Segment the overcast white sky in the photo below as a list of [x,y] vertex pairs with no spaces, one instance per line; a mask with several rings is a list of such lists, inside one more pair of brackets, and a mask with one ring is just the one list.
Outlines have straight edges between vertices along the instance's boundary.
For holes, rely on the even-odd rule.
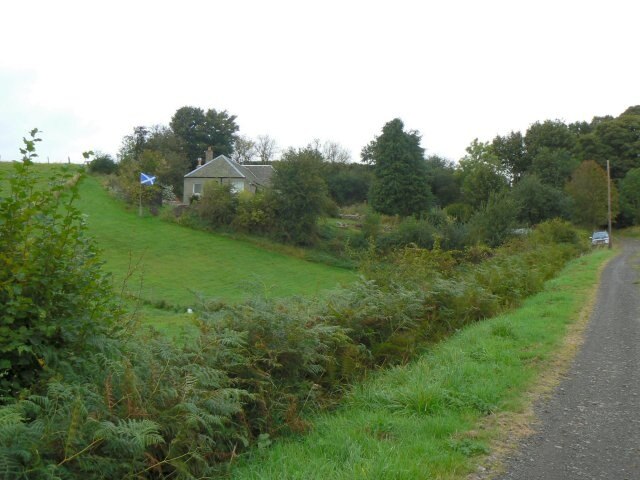
[[315,138],[339,142],[358,160],[360,150],[390,120],[399,116],[408,128],[420,131],[428,154],[439,154],[456,161],[474,138],[486,141],[512,130],[524,130],[536,120],[559,119],[570,122],[607,114],[618,115],[630,105],[640,104],[640,41],[638,35],[639,1],[488,0],[478,1],[303,1],[261,0],[182,1],[25,1],[3,1],[0,5],[0,159],[17,159],[22,137],[34,126],[44,131],[39,149],[41,159],[81,161],[81,152],[90,149],[116,154],[123,137],[138,125],[168,124],[175,110],[186,105],[224,110],[236,115],[241,134],[253,137],[265,133],[275,138],[280,146],[303,146]]

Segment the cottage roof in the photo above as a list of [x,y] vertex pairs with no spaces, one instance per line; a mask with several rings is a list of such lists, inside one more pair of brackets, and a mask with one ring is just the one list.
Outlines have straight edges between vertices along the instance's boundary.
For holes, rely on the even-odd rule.
[[259,185],[269,185],[271,180],[272,175],[275,171],[271,165],[242,165],[242,167],[251,174],[252,174],[255,179],[255,182]]
[[245,178],[251,182],[262,186],[268,186],[274,170],[271,165],[242,165],[229,158],[224,155],[219,156],[190,172],[185,175],[185,178]]

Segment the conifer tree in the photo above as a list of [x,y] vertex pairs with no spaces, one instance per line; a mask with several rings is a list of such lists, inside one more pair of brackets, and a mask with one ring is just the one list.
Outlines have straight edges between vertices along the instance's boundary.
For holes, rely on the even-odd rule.
[[374,162],[374,178],[369,197],[372,207],[378,212],[390,215],[410,216],[426,211],[433,202],[433,196],[429,186],[426,165],[424,158],[424,150],[420,145],[420,134],[415,131],[405,131],[403,123],[400,119],[396,118],[385,125],[382,130],[382,134],[371,142],[363,151],[363,158],[366,154]]

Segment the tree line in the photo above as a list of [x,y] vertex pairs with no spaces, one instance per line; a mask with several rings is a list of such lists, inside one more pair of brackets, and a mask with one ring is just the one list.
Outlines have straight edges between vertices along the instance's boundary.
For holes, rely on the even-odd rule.
[[[265,134],[254,139],[239,135],[235,116],[225,111],[187,107],[178,108],[168,126],[138,127],[123,139],[118,163],[100,154],[92,163],[92,169],[100,171],[117,171],[121,191],[125,200],[136,201],[139,190],[138,175],[140,171],[151,172],[158,177],[167,197],[182,194],[183,176],[197,166],[197,160],[210,145],[216,154],[224,154],[241,163],[271,163],[277,168],[270,207],[260,208],[262,217],[273,224],[281,220],[281,239],[295,243],[314,243],[317,217],[337,212],[337,207],[365,202],[377,214],[424,218],[435,209],[440,209],[457,222],[466,223],[472,221],[489,236],[501,237],[512,228],[530,226],[551,218],[564,218],[587,228],[598,228],[606,224],[606,161],[610,161],[613,184],[613,212],[619,226],[635,225],[640,219],[640,106],[633,106],[618,116],[595,117],[590,121],[567,123],[556,119],[534,122],[525,132],[513,131],[488,141],[473,140],[458,163],[436,155],[426,155],[420,132],[406,129],[401,119],[396,118],[384,125],[380,134],[362,149],[360,162],[351,162],[348,152],[337,143],[315,141],[302,148],[279,149],[274,139]],[[147,196],[161,199],[162,187],[145,190]],[[264,233],[264,224],[255,231]],[[287,224],[285,217],[296,224]],[[266,215],[267,210],[276,217]]]

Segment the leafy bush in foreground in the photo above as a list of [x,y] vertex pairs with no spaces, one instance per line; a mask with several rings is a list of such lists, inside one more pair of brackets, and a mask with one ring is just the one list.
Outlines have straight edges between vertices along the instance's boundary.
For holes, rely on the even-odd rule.
[[78,193],[73,185],[69,188],[71,172],[61,172],[50,179],[48,189],[35,188],[37,180],[30,166],[35,155],[37,129],[32,131],[30,140],[24,140],[23,161],[14,163],[14,174],[9,176],[7,189],[0,192],[0,345],[0,396],[14,393],[36,381],[42,372],[70,368],[72,364],[84,361],[84,354],[92,349],[94,336],[106,329],[113,310],[111,290],[92,245],[84,235],[81,213],[71,205]]

